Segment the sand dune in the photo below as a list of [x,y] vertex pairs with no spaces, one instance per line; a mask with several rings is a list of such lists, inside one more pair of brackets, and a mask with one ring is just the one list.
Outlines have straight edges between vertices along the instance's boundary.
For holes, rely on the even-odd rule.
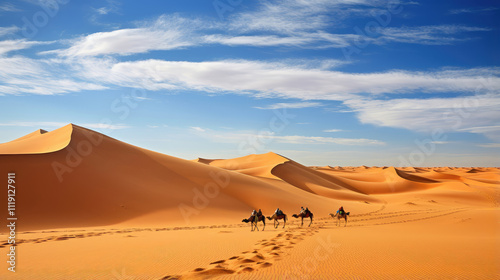
[[7,143],[0,144],[0,154],[40,154],[54,152],[62,149],[68,145],[71,139],[71,126],[69,125],[51,132],[40,129],[24,136]]
[[[300,276],[301,259],[314,256],[318,240],[325,240],[333,234],[340,241],[343,260],[335,254],[330,254],[307,274],[316,279],[328,279],[329,275],[337,273],[342,277],[383,278],[405,275],[408,279],[466,277],[491,279],[497,277],[499,252],[491,249],[498,245],[500,193],[500,169],[495,167],[456,168],[442,167],[392,167],[306,166],[273,152],[230,159],[208,159],[184,160],[137,147],[76,125],[71,124],[50,132],[38,130],[25,136],[0,145],[0,173],[15,172],[18,190],[16,194],[19,238],[17,244],[23,251],[23,273],[8,276],[14,279],[28,279],[44,274],[49,279],[87,279],[93,275],[107,280],[125,274],[119,267],[126,266],[130,275],[143,275],[136,279],[203,279],[210,278],[273,279],[289,270],[291,278]],[[251,234],[247,225],[240,220],[249,216],[252,209],[262,209],[265,215],[271,215],[278,206],[289,216],[287,227],[274,229],[272,221],[267,220],[266,231]],[[342,204],[351,214],[347,229],[349,234],[343,233],[328,214],[334,212]],[[300,226],[300,220],[291,217],[302,206],[309,207],[316,217],[311,228]],[[468,248],[467,254],[483,262],[468,262],[469,258],[450,257],[447,251],[460,254],[456,244],[472,241],[481,249]],[[432,270],[423,260],[434,255],[442,259],[442,270]],[[459,263],[470,269],[482,269],[482,273],[454,269],[453,263]],[[404,255],[391,246],[391,239],[398,248],[405,248],[414,254]],[[436,248],[419,251],[424,244],[419,235]],[[426,234],[428,227],[437,228],[439,235]],[[71,252],[82,252],[76,257],[61,258]],[[6,239],[7,228],[2,226],[0,238]],[[111,255],[118,250],[124,257],[118,260]],[[0,199],[7,202],[7,192],[0,192]],[[6,211],[1,211],[0,219],[7,220]],[[385,251],[378,244],[385,244],[390,247]],[[414,244],[406,236],[416,237]],[[3,251],[7,244],[5,240],[0,247]],[[393,263],[383,261],[379,256],[383,256]],[[344,271],[335,266],[345,265]],[[464,234],[457,235],[457,230],[462,230]],[[366,264],[358,268],[359,261]]]
[[220,218],[220,222],[231,221],[247,214],[255,207],[271,213],[277,206],[289,212],[297,212],[300,206],[314,206],[315,211],[325,216],[342,202],[357,211],[366,212],[382,202],[375,194],[396,194],[421,191],[441,187],[445,183],[454,191],[463,191],[468,185],[493,186],[498,183],[498,169],[471,169],[455,170],[440,168],[425,172],[414,169],[389,167],[385,168],[363,166],[358,168],[306,167],[286,157],[273,153],[246,156],[233,159],[201,159],[190,161],[168,156],[133,146],[90,130],[71,124],[50,132],[39,130],[17,139],[0,145],[1,156],[0,167],[2,171],[15,170],[19,173],[19,183],[25,189],[19,196],[28,206],[20,209],[19,214],[25,216],[22,228],[27,230],[59,227],[109,225],[120,223],[155,223],[183,225],[187,223],[209,223],[212,215],[231,209]]
[[[263,177],[275,178],[271,173],[275,165],[289,159],[274,154],[258,155],[233,160],[235,171],[172,157],[136,147],[75,125],[69,125],[54,131],[22,140],[3,144],[3,149],[12,149],[16,154],[1,154],[0,167],[2,171],[15,170],[18,174],[18,182],[25,190],[17,196],[29,206],[19,209],[19,214],[25,217],[21,229],[26,230],[65,227],[107,225],[122,223],[184,225],[188,223],[210,223],[213,216],[224,210],[232,209],[219,218],[219,222],[233,221],[250,213],[251,209],[258,208],[269,213],[278,207],[296,213],[302,205],[314,205],[317,210],[328,212],[334,207],[330,198],[301,190],[293,185],[274,184],[264,178],[241,174],[238,170],[258,169]],[[48,149],[50,143],[67,144],[59,150]],[[226,162],[214,161],[210,163],[228,167]],[[371,207],[360,204],[360,209]]]

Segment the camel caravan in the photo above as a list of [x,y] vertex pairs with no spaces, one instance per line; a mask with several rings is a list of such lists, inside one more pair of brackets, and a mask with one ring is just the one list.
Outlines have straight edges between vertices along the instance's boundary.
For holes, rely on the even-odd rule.
[[[283,228],[284,230],[287,220],[287,215],[277,208],[272,216],[265,217],[262,213],[261,208],[257,211],[253,209],[251,216],[247,219],[243,219],[242,222],[251,224],[251,231],[255,230],[259,231],[258,225],[259,221],[263,223],[263,230],[265,230],[266,222],[266,218],[269,220],[273,220],[274,228],[277,229],[280,224],[279,220],[283,220]],[[310,218],[310,222],[308,226],[310,227],[313,221],[313,213],[307,208],[301,207],[301,210],[299,214],[293,214],[292,217],[297,218],[301,218],[301,226],[303,226],[304,218]],[[345,212],[342,205],[335,214],[331,213],[329,214],[334,220],[337,216],[337,226],[340,226],[341,219],[345,220],[345,227],[347,224],[347,216],[350,215],[350,212]]]

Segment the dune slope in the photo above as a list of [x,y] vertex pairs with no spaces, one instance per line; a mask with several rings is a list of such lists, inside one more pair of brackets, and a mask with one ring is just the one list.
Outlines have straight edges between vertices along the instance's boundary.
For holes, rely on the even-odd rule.
[[[192,162],[140,148],[76,125],[71,124],[50,132],[37,131],[7,143],[0,144],[0,171],[4,174],[11,171],[16,173],[18,216],[23,222],[18,225],[23,230],[122,224],[135,225],[180,225],[221,223],[239,221],[250,214],[252,209],[261,209],[265,213],[272,213],[278,206],[290,215],[297,212],[302,205],[308,207],[319,215],[325,216],[341,205],[359,213],[369,212],[377,209],[390,198],[382,195],[404,196],[411,192],[460,198],[460,203],[468,203],[466,198],[471,192],[475,194],[469,202],[476,203],[481,201],[494,202],[496,193],[490,189],[498,186],[499,171],[495,168],[483,169],[446,169],[426,170],[364,167],[360,168],[310,168],[275,153],[248,156],[225,160],[198,159]],[[0,200],[7,201],[6,192],[0,192]],[[2,212],[0,218],[5,219],[7,213]]]

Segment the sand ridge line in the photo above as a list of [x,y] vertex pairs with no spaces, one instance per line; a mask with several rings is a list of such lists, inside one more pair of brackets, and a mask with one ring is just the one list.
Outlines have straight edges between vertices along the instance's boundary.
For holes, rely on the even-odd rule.
[[[383,225],[401,223],[414,222],[419,221],[436,218],[451,215],[457,213],[463,212],[468,210],[465,208],[460,208],[457,210],[446,211],[447,213],[440,214],[438,215],[429,216],[421,218],[413,219],[409,220],[397,221],[383,223],[373,224],[376,225]],[[442,212],[444,211],[439,211]]]
[[[389,215],[379,215],[378,217],[359,219],[348,220],[348,225],[353,227],[357,227],[379,225],[413,222],[418,221],[435,218],[469,210],[470,208],[463,207],[465,208],[457,208],[445,210],[422,210],[418,212],[413,211],[409,213],[406,211],[399,211],[403,214],[396,214],[399,212],[394,212],[386,213]],[[389,222],[375,223],[363,223],[368,221],[377,220],[383,220],[388,219],[405,217],[410,216],[406,219]],[[411,217],[420,215],[424,215],[424,217],[414,218],[409,218]]]
[[[381,213],[361,214],[357,214],[349,215],[350,221],[360,221],[367,220],[380,219],[385,217],[388,215],[407,213],[408,215],[415,214],[420,214],[424,212],[442,211],[446,211],[444,210],[428,209],[417,209],[419,210],[414,210],[398,211]],[[333,217],[330,216],[326,217],[316,218],[316,220],[324,221],[327,220],[331,220],[332,218]],[[370,216],[367,218],[361,219],[354,219],[352,218],[364,217],[366,216]],[[370,217],[376,217],[374,218],[369,218]]]
[[[365,213],[349,215],[351,217],[372,216],[370,215],[376,214],[384,210],[385,210],[387,202],[384,202],[384,205],[383,205],[378,209],[377,210]],[[314,219],[318,220],[322,220],[320,221],[327,220],[328,220],[332,217],[329,215],[325,217],[319,217]],[[335,210],[334,212],[336,212]]]
[[288,228],[274,237],[269,239],[264,239],[257,242],[251,250],[241,252],[241,254],[233,256],[227,259],[218,260],[210,263],[207,267],[199,267],[179,275],[169,275],[162,278],[162,280],[189,279],[206,279],[227,274],[238,274],[256,271],[256,270],[272,266],[274,262],[281,260],[283,256],[289,255],[288,251],[295,247],[295,245],[303,240],[316,234],[324,227],[324,223],[320,223],[309,227]]
[[384,202],[384,205],[383,205],[377,210],[371,212],[365,213],[354,215],[352,216],[364,216],[371,215],[381,212],[386,209],[387,202]]

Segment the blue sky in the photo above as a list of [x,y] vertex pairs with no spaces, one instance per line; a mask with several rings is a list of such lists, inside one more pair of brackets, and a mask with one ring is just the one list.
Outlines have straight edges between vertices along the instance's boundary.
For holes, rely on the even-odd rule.
[[135,145],[182,158],[228,158],[273,151],[308,165],[327,165],[500,166],[500,31],[500,4],[495,1],[431,1],[299,0],[250,1],[246,0],[118,1],[23,0],[0,2],[0,142],[6,142],[40,128],[52,130],[68,123],[81,125]]

